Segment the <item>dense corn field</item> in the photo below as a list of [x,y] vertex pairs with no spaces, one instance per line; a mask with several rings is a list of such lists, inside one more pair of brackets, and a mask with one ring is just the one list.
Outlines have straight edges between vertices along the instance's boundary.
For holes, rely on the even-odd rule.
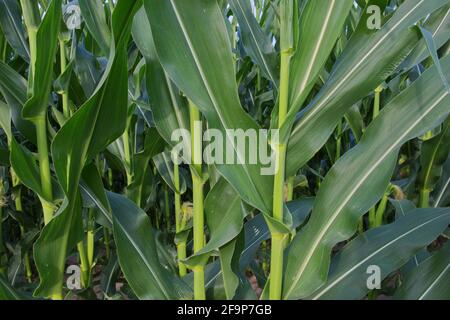
[[0,299],[94,299],[117,300],[140,299],[292,299],[409,299],[450,299],[450,138],[450,2],[446,0],[0,0]]

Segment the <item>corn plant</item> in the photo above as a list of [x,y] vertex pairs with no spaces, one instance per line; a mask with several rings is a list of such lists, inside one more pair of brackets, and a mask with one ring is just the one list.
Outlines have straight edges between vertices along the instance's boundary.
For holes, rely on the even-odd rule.
[[0,1],[0,299],[272,299],[425,299],[450,299],[450,253],[449,141],[450,6],[447,0],[13,0]]

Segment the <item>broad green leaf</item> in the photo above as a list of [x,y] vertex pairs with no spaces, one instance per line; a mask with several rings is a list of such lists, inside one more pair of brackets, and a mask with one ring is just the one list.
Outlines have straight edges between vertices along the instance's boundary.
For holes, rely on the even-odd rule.
[[46,114],[48,103],[53,81],[53,70],[54,62],[58,46],[58,37],[60,29],[62,12],[62,0],[52,0],[52,1],[41,23],[37,32],[36,39],[37,44],[36,49],[36,60],[34,64],[30,66],[30,73],[35,75],[29,78],[33,80],[29,82],[29,91],[32,95],[23,107],[22,114],[23,118],[30,120],[34,120]]
[[[248,161],[242,151],[238,150],[231,133],[225,129],[259,130],[258,126],[245,112],[240,105],[234,71],[230,43],[222,13],[216,1],[202,0],[197,1],[169,0],[146,0],[144,3],[150,23],[157,53],[166,72],[172,80],[200,110],[207,120],[209,127],[220,130],[227,142],[234,147],[233,153],[236,159],[240,159],[244,163]],[[231,165],[217,164],[217,169],[236,190],[245,201],[264,212],[270,213],[272,208],[272,176],[261,175],[261,163],[251,165],[239,164]],[[245,149],[249,149],[248,144]]]
[[48,201],[51,199],[45,199],[43,196],[40,174],[39,173],[39,167],[37,163],[37,157],[31,154],[29,150],[22,146],[13,138],[11,141],[11,159],[10,159],[12,166],[20,179],[22,183],[35,192],[46,201]]
[[74,71],[77,76],[81,86],[86,96],[91,96],[94,92],[101,78],[103,70],[102,66],[99,66],[98,62],[95,56],[90,53],[82,46],[78,45],[76,51],[75,58]]
[[432,209],[415,209],[391,224],[374,229],[368,231],[349,242],[339,254],[333,258],[330,275],[326,284],[312,295],[310,299],[362,299],[369,290],[367,287],[368,267],[373,265],[380,268],[380,281],[406,263],[415,254],[436,239],[447,227],[450,222],[450,208],[434,208]]
[[410,272],[406,274],[399,289],[398,288],[393,298],[404,300],[446,300],[450,299],[450,292],[448,284],[450,283],[450,244],[445,244],[443,248],[442,248]]
[[[240,255],[239,261],[240,275],[244,274],[245,270],[249,267],[261,245],[262,242],[270,239],[271,235],[264,218],[262,214],[259,214],[244,224],[244,231],[245,243]],[[311,212],[314,200],[313,198],[306,198],[293,201],[287,203],[287,206],[292,215],[293,223],[293,227],[296,228],[305,222]],[[222,271],[220,263],[217,260],[206,265],[205,270],[205,287],[216,292],[223,292],[223,298],[225,298],[224,284]],[[182,279],[189,283],[192,283],[192,272]],[[219,296],[215,295],[213,296],[216,298]]]
[[13,123],[16,128],[29,140],[33,143],[36,143],[36,131],[34,125],[30,122],[22,118],[22,109],[27,99],[27,81],[18,73],[4,62],[0,61],[0,91],[5,99],[10,109]]
[[[365,25],[354,34],[336,63],[325,85],[314,99],[301,113],[291,132],[288,149],[286,176],[294,175],[299,168],[303,167],[326,142],[348,109],[362,98],[366,96],[378,86],[394,71],[417,44],[420,39],[420,33],[412,27],[417,21],[447,3],[447,0],[419,0],[417,1],[406,1],[398,8],[380,30],[369,31],[365,28],[367,21],[363,20],[359,23]],[[286,126],[281,131],[280,136],[284,137],[290,133]]]
[[[436,66],[429,69],[412,85],[392,100],[371,124],[358,145],[343,156],[332,168],[322,183],[316,199],[312,216],[300,236],[295,237],[289,249],[283,292],[284,297],[290,299],[304,298],[323,285],[327,278],[331,251],[335,244],[349,238],[355,233],[359,217],[368,211],[383,195],[391,177],[395,166],[399,149],[407,141],[438,125],[449,113],[448,106],[450,99],[449,92],[443,88]],[[450,55],[441,61],[444,72],[450,73]]]
[[104,6],[104,2],[101,0],[79,0],[79,4],[84,22],[86,23],[87,28],[102,50],[105,55],[108,55],[110,50],[111,33],[107,23]]
[[145,213],[132,202],[124,197],[113,193],[108,193],[108,197],[112,208],[114,237],[116,242],[119,261],[121,267],[128,282],[137,296],[141,299],[186,299],[190,298],[191,294],[187,285],[174,275],[170,273],[162,267],[157,254],[155,241],[152,231],[152,227],[148,217]]
[[29,57],[30,55],[29,50],[28,43],[26,39],[25,32],[22,22],[21,10],[18,1],[4,0],[0,0],[0,23],[1,29],[8,42],[11,46],[21,57],[27,61],[29,61]]
[[[133,38],[146,60],[146,82],[153,119],[158,131],[169,146],[174,147],[179,141],[172,141],[172,135],[175,130],[180,129],[190,131],[188,106],[186,102],[179,93],[179,91],[171,81],[161,65],[155,49],[149,21],[143,7],[136,15],[134,20],[132,32]],[[187,150],[191,150],[190,139],[185,141]]]
[[244,45],[246,52],[260,68],[264,76],[273,83],[273,84],[278,90],[279,80],[279,72],[276,52],[272,44],[272,40],[270,35],[265,34],[252,12],[250,1],[234,0],[229,0],[228,2],[234,15],[235,15],[239,23],[240,36]]
[[57,178],[66,196],[66,205],[61,208],[59,213],[43,230],[35,246],[34,254],[37,268],[41,277],[40,286],[35,290],[35,295],[47,297],[57,293],[62,285],[65,259],[68,250],[72,249],[82,236],[81,211],[81,200],[78,187],[84,165],[98,153],[123,133],[126,123],[128,100],[127,56],[126,47],[130,33],[132,19],[134,14],[141,4],[139,1],[133,3],[123,0],[118,2],[113,17],[114,40],[115,50],[112,50],[107,69],[95,93],[66,123],[60,130],[54,139],[52,146],[52,152]]

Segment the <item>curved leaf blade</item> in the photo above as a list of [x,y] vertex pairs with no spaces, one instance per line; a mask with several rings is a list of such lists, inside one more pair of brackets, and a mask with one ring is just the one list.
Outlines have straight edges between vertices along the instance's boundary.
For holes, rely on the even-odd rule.
[[[331,249],[337,243],[351,237],[355,232],[359,217],[369,210],[382,196],[391,177],[396,163],[398,151],[403,143],[419,135],[443,121],[449,112],[450,94],[442,85],[437,68],[433,67],[428,70],[412,85],[391,101],[369,127],[358,145],[343,156],[332,168],[325,179],[317,196],[312,216],[300,237],[296,236],[290,247],[284,284],[284,297],[291,299],[306,297],[323,285],[327,278]],[[450,72],[450,55],[440,61],[446,73]]]
[[[207,119],[210,127],[221,131],[226,139],[234,148],[233,153],[245,164],[245,154],[241,150],[237,150],[234,138],[228,129],[254,130],[258,132],[259,127],[241,107],[238,95],[229,38],[221,11],[216,1],[201,0],[197,1],[169,0],[146,0],[144,4],[148,15],[157,52],[164,69],[172,80],[193,102]],[[272,208],[272,176],[261,176],[261,163],[247,165],[243,164],[228,165],[224,164],[215,164],[218,170],[236,190],[245,201],[264,212],[269,213]]]
[[350,242],[346,246],[332,262],[332,271],[326,284],[311,296],[311,299],[360,299],[368,292],[367,283],[367,268],[372,265],[379,266],[381,273],[381,280],[402,266],[419,251],[436,239],[447,227],[450,222],[450,208],[434,208],[430,209],[415,209],[391,224],[367,231]]

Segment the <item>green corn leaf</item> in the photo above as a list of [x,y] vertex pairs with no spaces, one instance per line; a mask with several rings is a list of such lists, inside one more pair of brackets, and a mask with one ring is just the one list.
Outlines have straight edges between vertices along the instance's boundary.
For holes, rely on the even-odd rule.
[[423,142],[420,161],[421,165],[421,169],[419,175],[419,182],[422,189],[430,192],[433,191],[437,182],[442,175],[444,165],[448,157],[450,149],[450,119],[447,119],[442,129],[442,132],[438,135],[429,140]]
[[[201,0],[188,2],[177,0],[146,0],[144,2],[159,58],[165,70],[174,83],[189,97],[207,119],[210,127],[221,131],[226,140],[232,143],[230,134],[226,129],[259,130],[258,125],[243,111],[238,97],[229,39],[221,11],[216,1]],[[229,165],[216,164],[217,169],[237,191],[245,201],[264,212],[270,213],[272,208],[272,176],[261,176],[261,163],[254,165],[243,164]],[[246,157],[237,150],[233,150],[236,158],[242,160]]]
[[41,23],[37,32],[36,41],[38,44],[36,50],[36,60],[34,66],[30,66],[30,70],[34,73],[34,78],[30,77],[29,92],[33,95],[26,103],[23,108],[22,113],[23,118],[30,120],[34,120],[46,114],[49,99],[49,95],[52,87],[53,79],[53,67],[58,45],[58,37],[60,29],[62,12],[62,0],[52,0],[52,1]]
[[171,153],[166,151],[159,154],[153,157],[153,161],[157,170],[165,182],[173,192],[179,192],[183,195],[187,189],[187,185],[185,180],[181,174],[180,179],[181,184],[180,186],[180,190],[176,190],[174,183],[174,179],[173,172],[174,165],[171,158]]
[[450,255],[450,245],[446,243],[446,245],[414,269],[404,276],[401,286],[396,292],[394,296],[395,299],[413,300],[446,300],[450,299],[450,291],[447,284],[450,282],[450,263],[449,259]]
[[115,50],[111,50],[111,55],[107,69],[94,95],[68,120],[55,137],[52,146],[52,152],[57,178],[66,196],[66,203],[55,217],[43,230],[35,246],[34,254],[37,268],[41,277],[40,286],[35,290],[35,295],[47,297],[56,294],[62,285],[66,253],[80,240],[82,234],[81,207],[81,199],[78,187],[84,165],[99,152],[105,149],[107,145],[119,137],[125,129],[127,112],[127,80],[126,46],[130,33],[132,17],[141,4],[138,2],[132,3],[123,0],[118,2],[113,18]]
[[0,126],[4,131],[9,141],[12,139],[11,120],[11,112],[9,107],[7,104],[0,100]]
[[[188,106],[185,100],[180,96],[179,91],[171,81],[161,65],[155,49],[149,21],[143,7],[136,15],[134,20],[132,32],[133,38],[146,60],[146,82],[153,119],[157,129],[168,145],[173,147],[178,143],[171,139],[174,131],[179,129],[190,131]],[[184,141],[186,150],[191,150],[190,139]]]
[[131,184],[127,188],[127,196],[140,206],[142,201],[146,197],[143,194],[145,187],[145,179],[148,173],[149,169],[148,163],[155,155],[163,151],[165,145],[164,141],[155,128],[151,128],[146,132],[144,144],[144,148],[141,152],[137,153],[133,156],[133,179]]
[[247,54],[251,57],[254,62],[260,67],[263,75],[272,82],[275,87],[278,91],[279,79],[279,74],[276,51],[273,47],[271,37],[265,34],[253,14],[249,1],[235,0],[229,0],[228,2],[239,23],[240,31],[240,35]]
[[[287,176],[295,175],[297,170],[304,166],[326,142],[345,113],[352,105],[371,92],[378,86],[391,74],[418,43],[421,35],[411,26],[424,16],[446,4],[446,0],[420,0],[404,2],[383,25],[380,30],[368,32],[366,27],[367,21],[363,19],[359,23],[365,27],[360,27],[352,37],[333,69],[328,80],[320,92],[302,113],[292,130],[289,141],[287,161]],[[289,134],[289,128],[285,126],[280,132],[281,140]]]
[[0,276],[0,300],[23,300],[26,298],[25,297],[16,291],[7,281],[7,280],[2,277],[4,276]]
[[447,187],[450,185],[450,161],[448,160],[447,160],[443,167],[442,175],[435,193],[434,194],[434,202],[433,206],[435,207],[448,205],[450,202],[450,188]]
[[[224,286],[226,296],[228,300],[233,299],[236,295],[236,294],[240,295],[243,293],[237,292],[240,286],[244,291],[246,283],[248,287],[248,282],[245,278],[245,276],[242,276],[240,272],[240,255],[242,251],[244,244],[245,239],[242,232],[239,236],[220,248],[219,251],[219,255]],[[250,290],[250,291],[255,298],[254,290]]]
[[123,272],[134,292],[141,299],[188,299],[192,294],[187,286],[178,278],[163,268],[158,258],[155,241],[152,234],[152,227],[146,214],[133,203],[124,197],[113,193],[108,193],[108,198],[112,208],[114,237],[116,241],[119,261]]
[[33,123],[22,118],[22,109],[27,100],[27,81],[18,73],[4,62],[0,61],[0,91],[2,94],[10,109],[12,120],[16,128],[30,141],[35,144],[36,142],[36,131]]
[[[442,47],[448,40],[448,34],[450,31],[450,5],[446,5],[441,8],[433,13],[427,18],[426,23],[426,28],[432,33],[432,37],[435,43],[437,48]],[[424,60],[428,57],[430,53],[425,42],[426,41],[421,41],[419,45],[415,48],[402,64],[401,67],[402,70],[407,70],[411,68]]]
[[364,121],[362,116],[360,112],[359,106],[360,105],[356,104],[350,108],[347,113],[346,112],[345,118],[350,127],[355,138],[356,142],[359,142],[362,136],[365,129]]
[[1,29],[8,42],[15,51],[23,58],[28,62],[30,55],[29,49],[28,42],[25,35],[26,34],[22,23],[22,19],[20,7],[18,1],[2,0],[0,2],[0,23]]
[[[369,127],[359,144],[340,159],[327,175],[320,188],[311,218],[301,235],[296,237],[290,246],[283,292],[285,298],[293,299],[306,297],[323,285],[327,278],[331,249],[337,243],[351,237],[355,232],[359,217],[368,211],[383,195],[391,177],[396,163],[398,152],[403,143],[438,125],[448,114],[449,93],[442,85],[437,68],[433,67],[427,71],[410,87],[393,99]],[[450,72],[450,56],[441,60],[444,72]],[[420,93],[420,99],[416,98]]]
[[330,275],[326,284],[312,295],[310,299],[361,299],[368,292],[367,281],[369,275],[367,271],[369,266],[376,266],[380,268],[380,281],[407,262],[413,255],[436,239],[447,227],[450,221],[450,208],[434,208],[432,209],[415,209],[391,224],[367,231],[350,242],[333,260]]
[[[345,21],[353,4],[351,0],[329,0],[325,1],[309,1],[304,5],[300,19],[298,46],[295,51],[292,57],[290,73],[290,88],[289,109],[286,121],[290,127],[295,119],[295,116],[302,106],[314,85],[334,46],[338,38],[342,33]],[[272,121],[277,118],[273,117]],[[282,136],[281,141],[284,141]]]
[[27,148],[17,142],[14,137],[10,142],[10,163],[21,183],[26,186],[38,195],[42,199],[50,204],[53,198],[56,203],[63,198],[62,191],[56,180],[52,178],[52,182],[54,186],[52,199],[50,199],[46,198],[42,188],[37,156],[29,151]]
[[213,188],[208,194],[205,200],[205,214],[207,225],[211,235],[210,239],[206,245],[194,255],[189,258],[185,261],[185,265],[192,266],[205,264],[212,252],[224,246],[238,236],[242,229],[245,215],[241,200],[239,196],[226,180],[222,178],[217,182]]
[[98,169],[94,161],[93,163],[89,164],[83,169],[82,176],[82,180],[79,186],[81,195],[82,195],[84,202],[90,201],[89,205],[84,206],[89,208],[96,207],[97,209],[96,221],[101,225],[110,229],[112,229],[112,217],[111,210],[106,194],[103,184],[102,178]]
[[106,18],[105,10],[103,6],[103,1],[99,0],[79,0],[79,4],[82,16],[87,28],[105,55],[108,55],[110,50],[111,32],[108,26]]

